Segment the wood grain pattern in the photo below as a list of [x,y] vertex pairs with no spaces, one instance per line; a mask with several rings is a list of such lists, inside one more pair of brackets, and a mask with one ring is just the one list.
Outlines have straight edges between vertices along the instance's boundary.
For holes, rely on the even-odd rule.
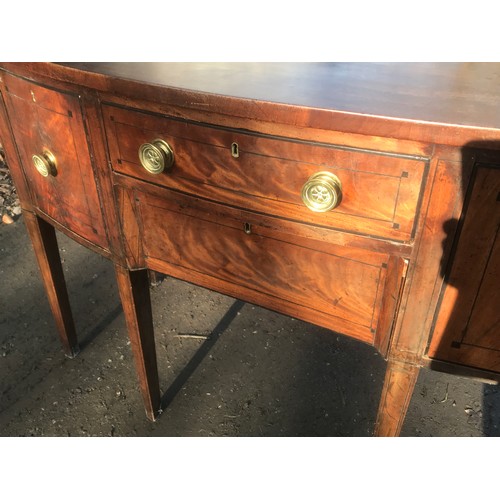
[[[413,236],[413,230],[425,168],[425,162],[402,156],[397,157],[377,151],[368,153],[352,149],[346,150],[325,145],[283,140],[250,134],[235,130],[210,127],[111,107],[104,107],[106,128],[114,170],[148,181],[201,196],[211,193],[211,197],[248,208],[362,234],[368,234],[408,242]],[[320,171],[328,171],[337,175],[342,183],[342,202],[336,209],[324,214],[313,213],[303,205],[300,194],[302,187],[311,175]],[[166,140],[174,151],[175,163],[172,169],[157,175],[150,174],[139,164],[138,151],[141,144],[152,141],[157,138]],[[231,145],[235,141],[239,146],[239,158],[231,157]]]
[[116,207],[117,207],[111,173],[111,166],[109,162],[99,99],[95,93],[86,91],[82,92],[80,88],[80,98],[82,106],[85,127],[88,138],[89,153],[93,164],[99,203],[102,214],[103,224],[105,229],[111,260],[125,266],[123,249],[120,231],[116,229],[119,225],[119,219]]
[[443,243],[448,236],[444,227],[445,222],[459,216],[463,199],[461,191],[463,178],[467,178],[469,168],[457,162],[442,161],[437,158],[432,167],[432,189],[427,190],[427,199],[423,201],[426,208],[424,225],[408,269],[408,284],[404,289],[399,316],[390,350],[390,357],[401,361],[405,360],[413,364],[418,364],[426,347],[427,333],[432,322],[433,310],[437,303],[438,298],[434,292],[441,287],[442,281],[441,271],[445,257],[443,249]]
[[116,191],[117,207],[122,231],[124,236],[122,242],[124,246],[125,258],[129,269],[145,268],[143,245],[138,222],[139,214],[138,216],[135,200],[135,195],[133,191],[123,189],[119,186],[114,187]]
[[[148,283],[149,270],[162,272],[341,332],[376,346],[389,359],[378,416],[376,435],[398,435],[421,364],[427,363],[425,353],[434,317],[437,327],[429,353],[440,367],[499,375],[498,314],[499,246],[496,228],[498,173],[479,174],[470,203],[463,200],[474,164],[488,165],[488,172],[498,172],[500,144],[500,64],[249,64],[1,63],[0,80],[0,134],[38,247],[54,245],[51,225],[114,261],[148,417],[154,418],[160,405]],[[340,208],[326,214],[314,214],[301,205],[300,191],[305,181],[318,170],[328,170],[340,176],[345,193]],[[137,147],[159,137],[170,141],[177,159],[171,172],[153,178],[138,165]],[[31,166],[32,148],[49,147],[65,167],[54,179],[41,179]],[[55,294],[50,281],[60,281],[56,253],[40,249],[57,317],[65,314],[67,298]],[[240,155],[234,159],[230,153],[231,142],[238,142]],[[462,283],[456,300],[452,283]],[[68,331],[69,319],[57,319]],[[458,244],[451,245],[460,226]],[[456,223],[462,213],[463,227]],[[443,300],[438,301],[445,281]]]
[[293,63],[173,63],[167,64],[131,63],[73,63],[72,67],[131,81],[140,81],[159,87],[183,88],[203,93],[218,94],[251,100],[283,103],[307,108],[336,109],[364,115],[385,116],[437,123],[454,123],[469,126],[480,125],[500,129],[500,119],[491,106],[500,99],[500,65],[496,63],[487,64],[467,63],[306,63],[299,64]]
[[[147,63],[143,66],[129,63],[80,63],[73,66],[41,63],[2,63],[2,67],[11,71],[78,84],[102,92],[109,101],[119,96],[124,101],[159,103],[166,109],[177,108],[184,115],[206,117],[216,113],[232,122],[240,118],[254,123],[279,124],[279,128],[290,126],[297,130],[310,128],[379,138],[398,144],[400,140],[426,142],[460,147],[471,141],[500,141],[500,130],[495,106],[498,101],[499,77],[499,63],[419,64],[391,64],[374,66],[376,71],[367,79],[367,64],[347,64],[344,68],[352,67],[347,80],[332,80],[332,85],[325,88],[323,78],[334,78],[336,66],[322,65],[319,71],[314,64],[299,78],[293,80],[296,92],[316,99],[316,105],[305,105],[296,99],[292,105],[272,98],[273,93],[280,94],[283,88],[290,86],[285,73],[279,71],[273,85],[273,75],[260,71],[260,84],[266,87],[266,97],[264,101],[251,94],[234,97],[223,92],[223,85],[237,85],[238,81],[232,63],[226,66],[226,79],[217,82],[219,91],[212,93],[193,89],[193,78],[185,78],[183,87],[166,78],[156,82],[150,74],[173,75],[171,63]],[[213,81],[210,64],[197,76],[205,84]],[[348,99],[344,84],[348,84],[353,91]],[[185,77],[189,73],[183,63],[180,67]],[[250,78],[245,84],[248,89],[255,80]],[[322,92],[316,93],[317,86],[324,86]]]
[[419,374],[419,367],[414,365],[389,360],[386,372],[375,428],[374,435],[381,437],[392,437],[399,436],[404,420],[405,415]]
[[[55,220],[91,242],[104,248],[108,246],[99,201],[80,109],[80,104],[77,97],[48,89],[5,74],[4,81],[8,88],[7,105],[10,115],[24,118],[11,121],[25,175],[31,191],[34,205]],[[32,155],[42,153],[46,149],[50,150],[57,159],[57,176],[42,177],[33,166]]]
[[[254,214],[251,224],[243,211],[238,219],[231,217],[231,212],[219,209],[219,213],[213,213],[211,205],[199,203],[194,208],[188,197],[171,194],[165,199],[148,196],[138,191],[136,196],[139,202],[146,260],[163,261],[168,265],[170,273],[178,276],[177,267],[203,273],[209,283],[211,278],[228,282],[240,289],[250,289],[260,305],[266,306],[277,296],[282,302],[281,311],[288,304],[288,314],[295,315],[294,306],[311,309],[313,318],[316,312],[331,316],[329,327],[347,334],[355,333],[356,337],[372,343],[377,326],[387,265],[387,256],[331,246],[323,248],[307,239],[290,243],[290,238],[275,231],[266,230],[266,218],[256,219]],[[209,288],[218,288],[213,284],[209,284]],[[245,233],[246,223],[250,234]],[[346,322],[350,325],[345,331]]]
[[459,237],[452,268],[445,278],[447,284],[444,292],[428,354],[432,358],[461,363],[493,371],[500,371],[500,239],[498,234],[500,226],[500,168],[490,168],[478,166],[467,207],[467,211]]
[[380,314],[379,324],[374,344],[382,355],[387,356],[393,331],[395,324],[395,319],[399,310],[403,287],[404,287],[408,264],[407,260],[391,256],[388,262],[387,269],[387,278],[384,285],[385,288],[383,294],[384,300]]
[[[367,250],[382,254],[388,254],[408,258],[412,255],[413,244],[380,239],[355,234],[344,231],[337,231],[324,227],[278,217],[269,217],[267,223],[269,228],[291,237],[304,238],[315,241],[317,245],[325,245],[332,244],[341,246],[350,250],[363,252]],[[171,191],[157,185],[144,182],[140,184],[142,191],[157,197],[175,196],[176,191]],[[112,177],[116,185],[128,190],[136,190],[138,179],[117,173]],[[234,213],[235,218],[240,217],[241,209],[223,203],[219,205]],[[193,203],[214,203],[205,197],[192,197]],[[249,218],[259,216],[259,212],[244,211]]]

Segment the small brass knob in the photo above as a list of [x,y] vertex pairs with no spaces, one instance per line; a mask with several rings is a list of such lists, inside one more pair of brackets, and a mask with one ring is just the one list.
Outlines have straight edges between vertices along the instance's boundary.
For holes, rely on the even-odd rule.
[[142,165],[147,171],[153,174],[158,174],[166,170],[170,169],[174,162],[174,154],[172,149],[166,141],[159,139],[157,139],[149,143],[142,144],[139,148],[139,158]]
[[333,209],[340,204],[342,196],[342,188],[340,180],[336,175],[326,171],[322,171],[311,176],[303,186],[301,194],[303,202],[307,208],[315,212],[326,212]]
[[55,156],[48,150],[44,150],[40,156],[36,154],[32,156],[32,160],[35,167],[40,174],[45,177],[51,176],[55,176],[57,173]]

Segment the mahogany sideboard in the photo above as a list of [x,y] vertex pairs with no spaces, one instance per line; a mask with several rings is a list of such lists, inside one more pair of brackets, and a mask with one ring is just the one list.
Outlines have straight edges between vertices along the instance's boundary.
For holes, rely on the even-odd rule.
[[375,431],[376,436],[398,436],[421,366],[491,380],[500,379],[500,115],[500,64],[494,63],[209,63],[0,63],[0,136],[65,353],[73,357],[79,349],[59,256],[55,229],[113,261],[147,416],[153,421],[162,409],[147,272],[156,271],[310,322],[373,345],[388,360]]

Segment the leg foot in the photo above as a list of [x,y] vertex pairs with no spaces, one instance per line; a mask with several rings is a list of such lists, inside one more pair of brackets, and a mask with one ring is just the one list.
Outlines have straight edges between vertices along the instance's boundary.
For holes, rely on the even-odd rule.
[[399,436],[413,391],[419,372],[419,367],[395,361],[389,361],[387,366],[382,394],[379,407],[375,429],[375,436]]

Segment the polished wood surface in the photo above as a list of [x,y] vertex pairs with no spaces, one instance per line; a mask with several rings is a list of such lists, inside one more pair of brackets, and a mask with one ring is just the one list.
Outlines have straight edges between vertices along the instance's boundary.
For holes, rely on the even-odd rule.
[[71,67],[100,75],[159,86],[176,88],[260,101],[289,104],[302,107],[335,110],[364,115],[374,115],[400,119],[492,128],[500,128],[500,117],[495,108],[500,99],[500,66],[496,63],[485,64],[471,63],[169,63],[63,63]]
[[203,280],[204,285],[250,301],[373,343],[377,329],[389,256],[340,246],[324,245],[314,240],[292,237],[272,229],[272,220],[257,215],[215,206],[208,203],[193,203],[189,198],[171,193],[165,199],[152,197],[137,191],[136,198],[141,216],[140,221],[147,266],[180,278],[191,280],[194,273],[203,273],[196,281]]
[[[402,155],[398,156],[381,151],[367,153],[357,150],[347,150],[305,141],[291,141],[254,134],[245,134],[238,130],[193,124],[105,105],[103,110],[113,169],[118,172],[181,191],[262,212],[364,235],[372,235],[406,242],[413,238],[415,219],[426,167],[425,161]],[[341,182],[343,195],[340,206],[326,214],[312,213],[303,203],[300,195],[303,186],[310,176],[319,171],[327,171],[337,175]],[[141,166],[137,153],[140,146],[159,137],[166,141],[176,153],[173,168],[160,174],[151,174]],[[238,158],[232,157],[231,146],[235,142],[238,146]]]
[[[9,75],[4,75],[7,105],[12,114],[24,118],[11,121],[24,173],[31,190],[34,205],[51,218],[88,240],[107,249],[107,240],[93,171],[78,96],[53,91],[46,88]],[[40,155],[48,149],[56,158],[56,175],[44,177],[33,166],[32,155]]]
[[[474,140],[500,140],[500,119],[496,110],[500,86],[500,63],[296,63],[272,64],[250,63],[226,63],[219,65],[192,63],[72,63],[59,64],[25,63],[21,69],[17,63],[2,63],[3,67],[16,73],[22,72],[90,88],[105,94],[109,92],[128,103],[153,102],[161,109],[183,116],[187,114],[193,117],[219,114],[221,121],[239,122],[250,128],[259,122],[277,123],[284,133],[286,126],[293,126],[292,136],[297,133],[297,127],[310,127],[323,130],[351,133],[382,137],[386,140],[404,139],[459,146]],[[287,94],[294,97],[286,99],[282,96]]]
[[[421,365],[458,373],[495,378],[500,375],[498,360],[498,201],[500,162],[500,64],[453,63],[439,64],[249,64],[1,63],[0,68],[0,134],[41,266],[43,278],[66,350],[76,342],[70,326],[70,310],[57,269],[53,227],[114,261],[121,296],[147,416],[154,420],[161,406],[147,274],[156,270],[318,324],[374,345],[388,360],[375,435],[398,436]],[[322,170],[337,174],[343,184],[341,205],[326,213],[314,213],[303,205],[300,190],[309,177]],[[141,167],[138,152],[141,143],[167,139],[175,153],[171,170],[153,176]],[[53,179],[41,178],[31,164],[31,151],[52,147],[65,168]],[[238,144],[239,155],[231,155],[233,142]]]

